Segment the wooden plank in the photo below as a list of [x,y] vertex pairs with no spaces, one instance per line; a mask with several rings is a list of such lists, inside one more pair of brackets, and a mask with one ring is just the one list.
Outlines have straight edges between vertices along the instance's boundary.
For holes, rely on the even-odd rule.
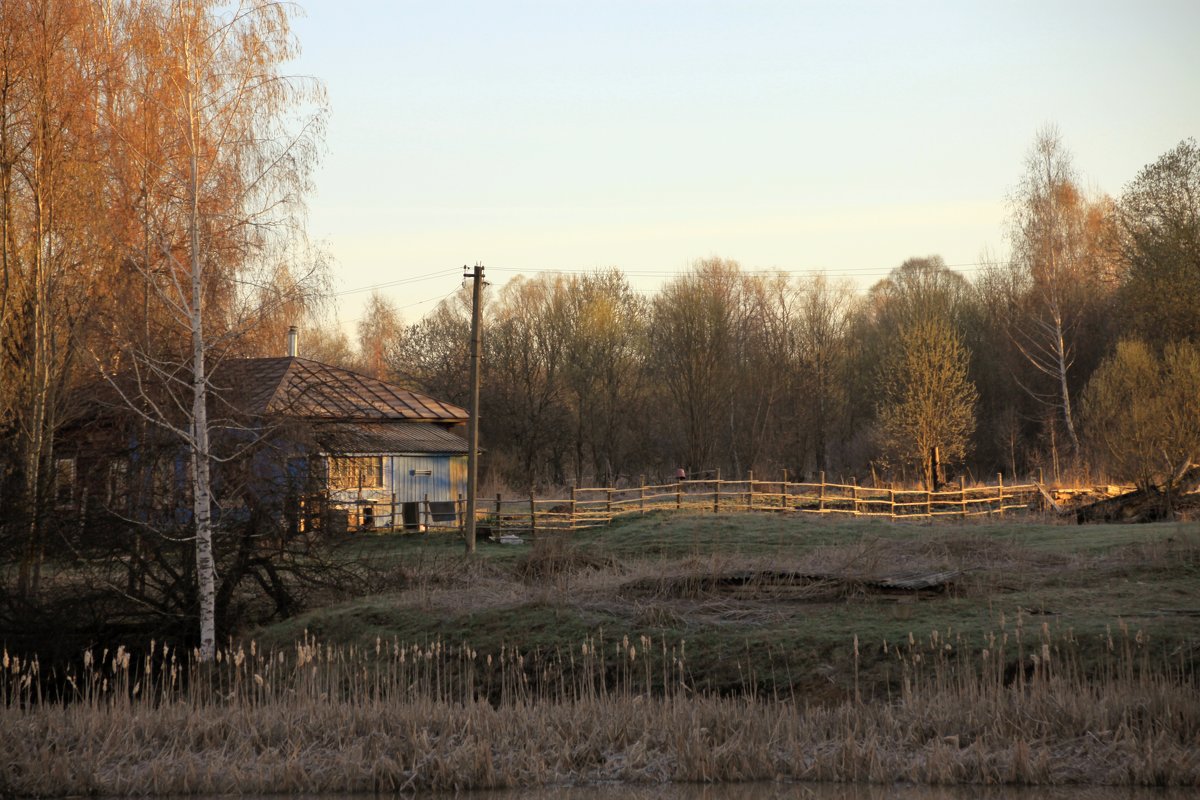
[[1034,484],[1046,502],[1055,512],[1060,514],[1063,513],[1063,509],[1054,499],[1044,486],[1041,482]]

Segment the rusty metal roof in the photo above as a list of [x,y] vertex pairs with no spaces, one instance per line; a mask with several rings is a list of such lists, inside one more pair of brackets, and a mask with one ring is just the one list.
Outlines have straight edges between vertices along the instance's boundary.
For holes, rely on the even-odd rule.
[[468,454],[468,443],[464,438],[438,425],[430,423],[414,423],[398,424],[386,423],[321,423],[314,428],[314,437],[324,452],[338,454],[411,454]]
[[404,421],[455,423],[468,421],[468,413],[464,409],[389,383],[344,369],[298,357],[231,359],[220,363],[213,371],[211,382],[217,392],[226,393],[242,412],[258,415],[277,414],[311,420]]

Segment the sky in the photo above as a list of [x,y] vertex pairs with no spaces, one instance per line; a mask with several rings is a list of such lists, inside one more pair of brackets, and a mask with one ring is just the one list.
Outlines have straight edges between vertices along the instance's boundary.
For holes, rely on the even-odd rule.
[[1087,190],[1115,195],[1145,166],[1187,137],[1200,137],[1200,2],[1189,0],[986,2],[770,2],[762,0],[523,1],[300,0],[304,15],[294,23],[303,54],[287,71],[323,80],[330,102],[326,148],[309,205],[309,232],[332,255],[338,319],[350,335],[373,286],[412,323],[461,285],[463,266],[483,263],[488,281],[499,286],[518,274],[619,267],[638,290],[648,293],[701,258],[735,259],[744,267],[851,279],[863,290],[909,257],[935,255],[970,276],[984,256],[1003,257],[1010,201],[1034,138],[1046,125],[1056,125]]

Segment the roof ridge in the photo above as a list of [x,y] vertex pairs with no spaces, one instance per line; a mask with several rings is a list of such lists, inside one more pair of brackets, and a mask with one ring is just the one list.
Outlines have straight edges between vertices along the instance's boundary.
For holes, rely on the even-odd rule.
[[263,406],[263,412],[266,413],[270,411],[277,398],[280,394],[298,358],[293,356],[283,356],[281,357],[260,357],[260,360],[271,359],[271,360],[280,359],[286,360],[288,363],[281,375],[275,387],[271,392]]

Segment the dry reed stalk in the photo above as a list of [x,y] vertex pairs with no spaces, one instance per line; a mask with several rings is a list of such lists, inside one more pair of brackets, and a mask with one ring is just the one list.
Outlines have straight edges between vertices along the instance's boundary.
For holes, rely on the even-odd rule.
[[[755,674],[747,672],[742,696],[724,697],[695,693],[687,664],[687,644],[648,637],[589,638],[568,652],[504,647],[499,654],[481,654],[462,643],[375,641],[372,646],[334,647],[306,636],[289,652],[263,652],[254,645],[230,642],[211,666],[164,646],[136,659],[125,649],[85,654],[81,668],[44,676],[38,663],[4,653],[0,678],[0,749],[8,762],[0,772],[0,795],[388,792],[557,785],[599,781],[688,782],[775,780],[1138,785],[1200,786],[1200,700],[1192,655],[1153,659],[1143,633],[1120,623],[1098,644],[1026,626],[1020,615],[977,644],[939,630],[881,647],[900,675],[899,697],[810,707],[802,696],[757,697]],[[1097,644],[1105,653],[1101,674],[1086,673],[1082,650]]]

